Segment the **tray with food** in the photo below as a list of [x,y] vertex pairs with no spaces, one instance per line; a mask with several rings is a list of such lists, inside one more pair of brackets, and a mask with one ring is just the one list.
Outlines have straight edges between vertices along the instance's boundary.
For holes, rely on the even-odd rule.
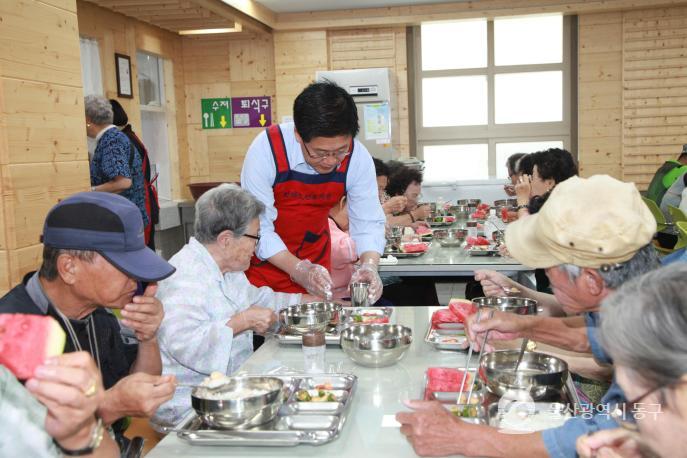
[[451,215],[446,216],[437,216],[430,218],[425,222],[431,227],[447,227],[451,225],[456,222],[456,217]]
[[422,395],[425,400],[437,400],[447,409],[462,419],[473,423],[486,424],[511,432],[531,432],[561,425],[576,412],[580,412],[580,402],[572,378],[568,377],[560,389],[547,391],[546,396],[531,398],[526,391],[510,392],[519,394],[514,398],[502,398],[491,391],[481,377],[474,381],[473,393],[470,397],[470,402],[466,402],[474,372],[469,373],[461,390],[464,371],[460,369],[437,367],[427,368],[425,375],[425,383]]
[[[302,334],[294,334],[290,333],[284,329],[282,329],[275,335],[280,344],[289,345],[302,345]],[[338,329],[336,326],[328,325],[325,330],[325,343],[328,345],[340,345],[340,334]]]
[[351,324],[387,324],[391,322],[391,318],[394,309],[391,307],[344,307],[342,310],[342,322],[344,325]]
[[[263,394],[259,389],[212,392],[211,402],[217,403],[214,409],[207,409],[194,398],[204,394],[202,386],[194,389],[192,396],[194,410],[176,427],[165,432],[176,432],[180,439],[193,445],[206,446],[295,446],[300,444],[321,445],[336,439],[344,426],[357,385],[357,377],[349,374],[329,374],[318,376],[298,374],[271,376],[241,376],[243,380],[260,380],[267,379],[280,381],[278,395],[269,399],[259,398]],[[223,415],[239,414],[245,416],[250,407],[259,406],[258,416],[260,420],[246,427],[225,427],[217,422],[219,405]],[[261,415],[267,406],[272,411],[272,415]],[[261,399],[257,404],[253,399]]]
[[414,242],[412,243],[402,243],[398,246],[392,245],[387,246],[384,252],[384,255],[392,255],[397,258],[412,257],[416,257],[420,256],[425,253],[430,249],[432,242]]
[[498,248],[494,245],[474,245],[467,248],[467,251],[470,256],[501,256]]
[[465,336],[464,323],[468,316],[476,312],[477,308],[471,301],[463,299],[456,299],[454,298],[449,301],[449,307],[436,310],[432,315],[424,341],[433,346],[438,350],[464,350],[468,348],[469,344]]

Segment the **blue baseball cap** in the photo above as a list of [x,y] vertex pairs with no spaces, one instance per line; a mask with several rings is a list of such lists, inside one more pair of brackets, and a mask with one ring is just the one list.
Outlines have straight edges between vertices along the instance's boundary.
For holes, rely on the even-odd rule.
[[143,221],[139,208],[127,199],[119,195],[105,192],[82,192],[66,198],[53,207],[46,217],[41,240],[46,246],[62,249],[85,250],[98,252],[113,265],[128,276],[140,281],[153,282],[167,278],[175,272],[175,268],[145,245]]

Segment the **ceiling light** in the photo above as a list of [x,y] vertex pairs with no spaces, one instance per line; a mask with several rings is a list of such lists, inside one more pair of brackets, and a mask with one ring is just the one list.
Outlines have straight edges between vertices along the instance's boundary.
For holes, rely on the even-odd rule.
[[232,33],[241,32],[242,28],[240,24],[236,24],[233,28],[224,28],[202,29],[181,30],[177,32],[181,35],[192,35],[215,34]]

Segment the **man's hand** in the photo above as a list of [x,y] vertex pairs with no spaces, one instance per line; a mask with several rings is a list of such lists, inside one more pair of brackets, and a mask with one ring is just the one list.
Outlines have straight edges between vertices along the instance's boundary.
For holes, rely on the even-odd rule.
[[577,452],[581,458],[605,457],[606,458],[642,458],[641,446],[637,434],[623,429],[602,430],[591,435],[580,436],[577,440]]
[[419,206],[418,206],[410,212],[413,217],[416,221],[419,220],[426,220],[431,214],[431,209],[429,205],[428,204],[424,204]]
[[382,295],[383,287],[378,271],[376,263],[371,260],[365,260],[354,272],[349,283],[360,282],[369,283],[368,294],[368,303],[371,305],[375,303]]
[[318,264],[314,264],[306,259],[298,262],[295,266],[294,271],[291,275],[291,279],[306,289],[311,294],[316,296],[325,298],[331,294],[333,282],[329,273],[326,268]]
[[508,296],[513,290],[513,288],[518,289],[519,284],[503,274],[492,270],[476,270],[474,276],[475,280],[480,282],[484,292],[485,296]]
[[[492,316],[489,316],[488,312],[483,310],[481,314],[477,313],[469,316],[465,324],[466,334],[475,351],[479,351],[486,332],[489,331],[489,340],[513,340],[523,336],[522,333],[529,329],[533,323],[530,317],[499,311],[494,311]],[[479,323],[477,322],[478,314],[481,317]],[[489,348],[484,349],[489,351]]]
[[45,421],[45,430],[65,447],[70,448],[72,444],[81,442],[82,446],[87,443],[95,423],[95,418],[94,414],[104,396],[104,392],[100,373],[91,356],[86,352],[76,352],[65,354],[46,360],[45,364],[36,369],[35,376],[27,381],[25,386],[37,399],[47,407],[47,413]]
[[401,432],[409,441],[418,455],[423,456],[442,456],[462,454],[472,456],[469,445],[474,439],[472,435],[477,426],[468,424],[458,419],[435,401],[410,401],[406,403],[415,412],[400,412],[396,414],[396,419],[401,425]]
[[122,379],[105,393],[105,399],[99,410],[100,415],[106,423],[110,424],[119,419],[126,416],[143,417],[151,417],[160,405],[173,397],[176,385],[175,376],[156,376],[141,372],[137,372]]
[[132,302],[128,304],[121,310],[122,320],[122,324],[130,328],[135,332],[137,339],[141,342],[145,342],[154,339],[164,316],[164,310],[161,302],[155,296],[157,289],[157,284],[149,284],[143,295],[133,297]]
[[518,204],[519,205],[527,205],[531,197],[532,186],[531,183],[532,180],[530,175],[524,174],[519,177],[518,182],[515,186],[515,192]]

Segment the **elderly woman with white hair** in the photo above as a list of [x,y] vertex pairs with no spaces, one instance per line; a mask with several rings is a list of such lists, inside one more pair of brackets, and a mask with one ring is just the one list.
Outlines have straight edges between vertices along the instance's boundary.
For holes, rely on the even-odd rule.
[[[265,333],[276,323],[276,311],[284,307],[312,300],[313,296],[275,292],[269,287],[256,287],[250,284],[245,274],[260,237],[259,230],[259,216],[264,212],[265,206],[250,193],[233,184],[223,184],[204,193],[198,200],[195,207],[195,237],[168,261],[177,269],[174,275],[159,283],[157,296],[164,305],[165,317],[158,333],[163,365],[163,374],[174,374],[179,382],[185,384],[200,384],[206,376],[216,371],[232,375],[253,353],[253,332]],[[161,406],[156,415],[156,420],[169,424],[176,423],[190,406],[190,389],[179,386],[173,399]]]
[[89,138],[95,139],[96,145],[90,164],[91,186],[91,191],[117,193],[131,201],[138,207],[141,212],[144,226],[148,226],[148,217],[145,207],[145,196],[144,181],[141,156],[127,137],[113,123],[113,111],[109,100],[102,96],[90,95],[85,97],[86,132]]
[[687,277],[687,264],[676,263],[647,274],[623,286],[602,305],[600,339],[601,343],[614,362],[616,379],[630,401],[611,413],[622,428],[607,430],[578,439],[577,450],[581,457],[653,457],[670,458],[684,456],[687,450],[687,298],[684,281]]

